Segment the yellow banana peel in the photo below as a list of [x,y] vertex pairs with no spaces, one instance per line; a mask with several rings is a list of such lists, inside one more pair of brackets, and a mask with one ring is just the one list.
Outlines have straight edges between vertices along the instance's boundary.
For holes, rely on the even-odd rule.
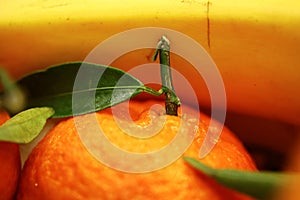
[[[275,119],[294,124],[300,124],[300,62],[299,58],[300,46],[300,1],[268,0],[263,1],[255,0],[250,1],[240,0],[212,0],[208,1],[194,0],[92,0],[85,1],[75,0],[35,0],[13,1],[3,0],[0,7],[0,65],[4,67],[16,78],[35,70],[45,68],[51,65],[68,61],[83,60],[93,48],[106,39],[113,35],[133,28],[144,27],[160,27],[176,30],[191,37],[204,47],[214,60],[220,71],[226,88],[228,108],[230,111]],[[192,70],[185,66],[186,64],[175,57],[172,61],[171,65],[178,69],[185,70],[185,75],[190,77],[191,83],[197,91],[202,106],[209,106],[210,98],[200,77],[193,76]],[[112,65],[126,70],[133,66],[149,61],[152,51],[146,50],[134,52],[117,60]]]

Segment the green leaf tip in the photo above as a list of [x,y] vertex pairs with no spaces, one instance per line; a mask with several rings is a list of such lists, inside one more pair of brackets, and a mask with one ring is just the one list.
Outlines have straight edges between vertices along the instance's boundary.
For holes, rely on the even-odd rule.
[[222,185],[237,191],[259,199],[266,199],[270,198],[277,189],[285,185],[295,177],[300,178],[300,174],[292,174],[276,172],[262,171],[257,172],[241,170],[229,169],[215,169],[208,166],[191,157],[184,157],[183,159],[192,166],[197,169],[209,176],[213,178]]
[[47,119],[51,117],[54,113],[54,109],[53,109],[49,107],[41,107],[37,108],[32,108],[19,113],[10,119],[5,122],[1,127],[0,125],[0,141],[4,141],[18,143],[22,144],[23,143],[27,143],[31,142],[34,138],[36,138],[43,128],[46,123]]

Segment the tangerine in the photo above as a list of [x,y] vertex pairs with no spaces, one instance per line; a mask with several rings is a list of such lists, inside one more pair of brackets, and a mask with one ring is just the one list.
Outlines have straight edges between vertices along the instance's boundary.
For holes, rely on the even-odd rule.
[[[112,156],[113,152],[98,145],[94,145],[91,152],[82,141],[82,137],[77,131],[96,126],[90,118],[95,116],[99,127],[110,142],[127,152],[147,154],[168,145],[178,133],[181,122],[187,116],[180,111],[178,116],[164,115],[161,109],[152,105],[163,105],[164,101],[156,100],[148,100],[142,101],[130,100],[129,107],[129,116],[126,102],[110,108],[94,113],[65,119],[58,123],[42,140],[33,150],[25,164],[21,177],[17,199],[116,199],[248,199],[252,198],[224,187],[220,185],[211,178],[194,169],[181,158],[177,159],[171,164],[155,171],[142,173],[131,173],[129,168],[136,169],[154,164],[153,160],[135,163],[127,161],[126,170],[117,170],[98,160],[92,153],[100,150],[106,156]],[[193,157],[208,165],[218,168],[231,168],[247,170],[257,170],[255,164],[240,141],[227,128],[223,128],[221,136],[212,151],[204,159],[199,159],[199,151],[209,126],[210,118],[201,113],[201,119],[197,126],[185,127],[194,137],[192,143],[183,155]],[[155,120],[164,118],[163,128],[155,135],[148,138],[137,138],[123,133],[124,129],[119,127],[121,123],[125,124],[132,119],[137,127],[151,126]],[[186,112],[191,116],[199,115],[199,113],[187,107]],[[159,156],[158,161],[167,160],[169,155]],[[146,134],[142,130],[136,132],[141,135]],[[77,124],[78,118],[81,123]],[[90,134],[86,131],[85,136]]]
[[[19,145],[15,143],[0,141],[0,195],[0,199],[3,200],[8,200],[13,199],[15,194],[21,169],[21,162],[20,158]],[[0,110],[0,125],[2,125],[5,121],[9,119],[9,117],[8,113],[3,110]]]

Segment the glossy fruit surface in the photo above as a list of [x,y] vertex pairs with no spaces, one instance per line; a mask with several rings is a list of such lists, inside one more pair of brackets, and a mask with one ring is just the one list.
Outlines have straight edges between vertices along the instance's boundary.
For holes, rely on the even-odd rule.
[[[3,200],[8,200],[13,199],[17,186],[19,176],[21,167],[20,154],[19,150],[19,146],[18,144],[0,141],[0,199]],[[0,125],[4,123],[5,121],[9,119],[9,115],[4,111],[0,109]]]
[[[211,179],[193,169],[180,158],[170,165],[154,172],[137,174],[118,171],[104,165],[89,153],[78,136],[77,129],[94,126],[89,118],[92,114],[78,116],[83,123],[79,125],[74,123],[74,118],[65,119],[55,126],[36,147],[25,164],[18,193],[18,199],[248,199],[249,197],[236,193],[221,186]],[[177,133],[183,115],[175,116],[166,116],[159,111],[154,109],[148,112],[149,108],[156,104],[163,105],[163,101],[154,100],[140,101],[130,100],[130,115],[137,125],[142,127],[150,124],[151,112],[155,118],[167,117],[163,127],[157,135],[146,139],[139,139],[126,135],[114,119],[125,119],[126,113],[125,103],[115,106],[113,113],[111,108],[95,113],[99,124],[107,138],[115,145],[124,150],[137,153],[148,153],[167,146]],[[232,168],[248,170],[256,170],[256,166],[240,142],[228,129],[224,128],[222,134],[213,151],[201,161],[216,168]],[[206,133],[210,119],[201,113],[201,121],[196,129],[188,128],[195,136],[193,143],[183,155],[198,158],[199,150]],[[146,163],[129,163],[129,166],[138,167]],[[111,151],[104,149],[104,155],[111,155]],[[188,108],[186,113],[195,114],[194,110]],[[168,158],[159,157],[160,161]],[[99,147],[93,146],[95,151]],[[141,130],[140,134],[145,133]]]

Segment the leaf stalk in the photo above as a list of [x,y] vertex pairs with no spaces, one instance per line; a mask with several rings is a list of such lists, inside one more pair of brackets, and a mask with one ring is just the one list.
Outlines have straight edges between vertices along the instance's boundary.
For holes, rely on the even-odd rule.
[[161,75],[162,87],[161,89],[163,93],[164,93],[166,98],[165,103],[166,114],[168,115],[172,115],[177,116],[178,114],[178,108],[180,105],[180,101],[178,97],[177,97],[175,93],[173,84],[172,79],[170,63],[170,43],[166,36],[162,36],[157,45],[157,48],[154,54],[153,59],[154,60],[156,60],[158,55],[159,55],[160,63],[160,71]]

